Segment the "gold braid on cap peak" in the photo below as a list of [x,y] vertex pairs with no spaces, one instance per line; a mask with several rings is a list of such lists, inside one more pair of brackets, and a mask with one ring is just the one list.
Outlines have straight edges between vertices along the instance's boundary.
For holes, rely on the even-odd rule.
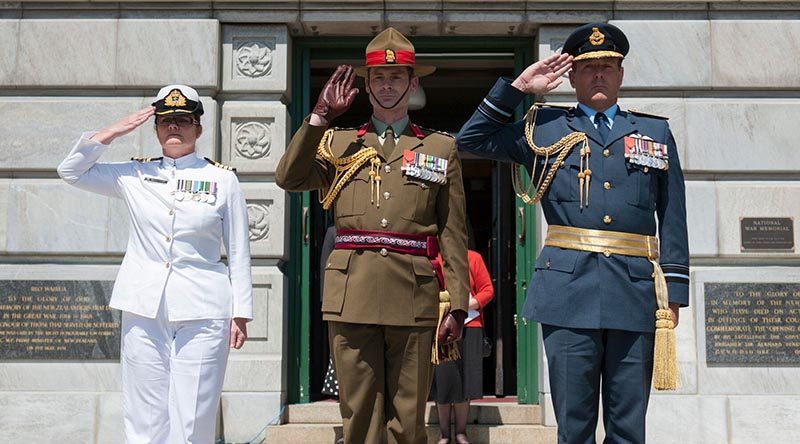
[[594,51],[588,52],[575,56],[573,60],[576,61],[591,59],[608,58],[625,58],[622,54],[618,52],[609,50],[602,50],[598,51]]
[[366,163],[370,161],[370,202],[380,207],[380,186],[381,182],[380,171],[381,162],[377,155],[377,150],[372,147],[363,148],[353,155],[339,158],[335,157],[330,147],[334,129],[327,129],[320,141],[317,151],[317,155],[333,166],[335,170],[334,178],[329,189],[324,191],[320,198],[323,209],[329,209],[341,190],[355,173]]
[[[588,167],[588,161],[591,152],[586,134],[582,132],[575,132],[568,134],[552,145],[547,147],[539,147],[534,142],[534,132],[537,112],[540,104],[534,104],[525,115],[525,124],[524,128],[526,141],[534,153],[534,157],[530,181],[527,187],[524,186],[521,171],[521,165],[515,163],[513,173],[513,184],[516,195],[526,204],[533,205],[541,200],[551,183],[559,167],[563,165],[565,159],[575,145],[582,144],[580,150],[581,159],[580,170],[577,176],[579,180],[580,208],[584,208],[584,194],[586,195],[585,206],[588,207],[590,182],[592,172]],[[538,156],[544,156],[544,168],[547,168],[548,160],[551,155],[557,155],[556,159],[550,167],[546,174],[542,171],[536,184],[534,196],[530,196],[529,192],[535,181]]]

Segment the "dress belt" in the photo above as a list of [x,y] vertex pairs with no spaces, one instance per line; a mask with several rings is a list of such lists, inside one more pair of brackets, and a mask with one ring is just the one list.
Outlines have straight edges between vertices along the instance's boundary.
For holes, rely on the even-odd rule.
[[623,232],[589,229],[556,225],[549,225],[544,245],[548,246],[602,254],[608,258],[613,254],[647,258],[653,266],[653,274],[656,300],[658,308],[656,312],[656,325],[653,384],[657,390],[673,390],[677,388],[678,374],[674,326],[668,299],[668,291],[665,277],[659,263],[659,240],[654,236]]
[[435,260],[439,253],[439,245],[437,236],[433,236],[370,230],[337,229],[337,234],[335,238],[335,249],[360,250],[368,250],[377,251],[384,250],[404,254],[428,257],[432,264],[441,288],[445,288],[443,273],[440,264]]

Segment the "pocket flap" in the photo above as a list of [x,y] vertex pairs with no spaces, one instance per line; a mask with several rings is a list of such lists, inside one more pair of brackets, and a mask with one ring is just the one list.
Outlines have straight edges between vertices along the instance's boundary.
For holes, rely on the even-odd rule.
[[325,269],[328,270],[337,270],[346,272],[348,270],[349,266],[350,259],[353,253],[353,250],[333,250],[330,254],[327,261]]
[[570,273],[574,271],[578,256],[580,252],[576,250],[567,249],[552,247],[545,247],[537,259],[535,267],[538,270],[552,270]]
[[641,257],[626,256],[628,264],[628,269],[630,277],[638,279],[652,280],[654,271],[652,263],[645,258]]
[[431,277],[436,276],[436,274],[431,261],[427,258],[420,256],[412,256],[412,263],[414,274],[418,276],[427,276]]

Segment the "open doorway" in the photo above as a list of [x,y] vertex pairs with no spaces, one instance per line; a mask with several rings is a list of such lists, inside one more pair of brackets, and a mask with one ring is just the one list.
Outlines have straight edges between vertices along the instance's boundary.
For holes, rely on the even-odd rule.
[[[514,396],[518,393],[517,334],[515,315],[519,307],[518,287],[516,279],[516,261],[519,245],[516,241],[516,204],[511,185],[510,166],[468,155],[462,156],[467,215],[473,232],[470,247],[481,254],[490,272],[495,291],[495,300],[484,309],[485,332],[494,342],[491,356],[484,360],[484,393],[488,396]],[[433,75],[422,78],[420,83],[427,100],[423,108],[410,111],[410,120],[418,125],[455,134],[468,119],[499,76],[513,76],[520,66],[520,39],[505,39],[512,43],[504,47],[502,42],[489,49],[485,48],[478,52],[464,42],[446,38],[414,40],[417,50],[417,62],[438,67]],[[306,401],[320,400],[329,355],[326,326],[321,319],[321,294],[319,257],[326,228],[333,223],[331,214],[321,209],[315,192],[310,194],[307,209],[309,230],[308,253],[310,257],[308,321],[295,324],[308,326],[308,331],[299,333],[308,337]],[[310,42],[301,59],[303,68],[301,97],[293,97],[305,102],[301,108],[304,115],[292,115],[296,126],[314,104],[323,85],[339,64],[363,65],[363,49],[366,44],[348,40],[346,45],[331,45],[329,41],[322,47],[315,47]],[[350,110],[333,123],[340,127],[357,127],[369,120],[371,108],[361,80],[357,84],[361,91]],[[523,41],[529,48],[533,41]],[[529,353],[537,353],[534,347]]]

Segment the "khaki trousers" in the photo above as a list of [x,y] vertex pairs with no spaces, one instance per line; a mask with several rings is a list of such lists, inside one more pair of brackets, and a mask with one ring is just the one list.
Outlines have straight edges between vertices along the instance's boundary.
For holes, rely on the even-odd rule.
[[340,412],[343,420],[343,429],[345,444],[378,444],[384,442],[403,444],[425,444],[427,440],[424,417],[427,399],[432,379],[431,349],[435,327],[409,327],[346,323],[329,321],[328,326],[334,365],[339,381]]

